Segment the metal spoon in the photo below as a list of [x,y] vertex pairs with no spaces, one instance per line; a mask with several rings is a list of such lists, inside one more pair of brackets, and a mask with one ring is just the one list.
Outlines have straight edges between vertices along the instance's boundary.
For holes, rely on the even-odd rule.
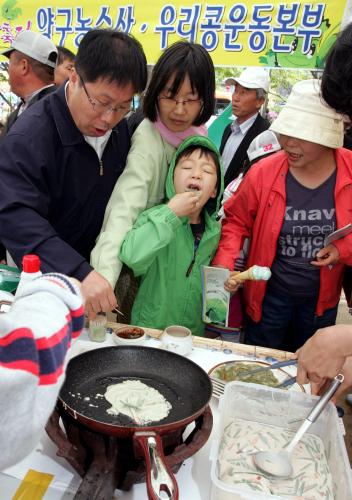
[[257,452],[253,455],[254,463],[258,469],[271,476],[282,478],[290,477],[293,473],[293,469],[290,457],[293,450],[304,434],[321,413],[344,379],[343,374],[338,374],[332,382],[330,386],[323,396],[319,399],[311,411],[297,431],[291,442],[280,451],[261,451]]
[[297,359],[289,359],[291,360],[286,360],[278,362],[276,362],[267,366],[262,366],[258,368],[246,370],[246,371],[241,372],[241,376],[245,375],[245,376],[267,371],[285,367],[293,365],[297,365]]

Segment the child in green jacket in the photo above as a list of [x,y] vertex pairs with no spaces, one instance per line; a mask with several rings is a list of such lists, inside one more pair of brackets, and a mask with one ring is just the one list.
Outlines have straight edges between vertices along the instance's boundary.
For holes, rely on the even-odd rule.
[[209,138],[198,136],[194,136],[185,140],[176,152],[170,166],[166,183],[166,195],[169,202],[144,211],[137,219],[135,224],[124,240],[119,258],[133,270],[135,276],[142,278],[139,289],[132,311],[131,324],[161,329],[176,324],[190,328],[194,335],[204,335],[204,325],[202,318],[201,265],[209,265],[218,245],[221,227],[216,219],[223,191],[223,177],[220,156],[216,147]]

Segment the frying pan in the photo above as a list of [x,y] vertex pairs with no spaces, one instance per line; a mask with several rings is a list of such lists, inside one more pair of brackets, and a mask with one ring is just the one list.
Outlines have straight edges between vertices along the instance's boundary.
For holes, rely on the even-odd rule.
[[[143,452],[146,460],[148,496],[150,500],[159,500],[167,495],[172,500],[178,500],[178,486],[171,470],[165,463],[160,435],[182,428],[202,414],[212,395],[212,389],[209,377],[198,365],[186,358],[172,352],[149,347],[135,346],[121,346],[101,348],[84,353],[72,359],[67,366],[65,382],[60,393],[59,398],[65,410],[75,418],[89,428],[108,435],[123,438],[132,438],[136,448]],[[172,406],[168,416],[164,419],[146,426],[139,426],[128,417],[122,414],[116,416],[106,413],[111,406],[104,396],[107,386],[133,379],[138,380],[159,391]]]

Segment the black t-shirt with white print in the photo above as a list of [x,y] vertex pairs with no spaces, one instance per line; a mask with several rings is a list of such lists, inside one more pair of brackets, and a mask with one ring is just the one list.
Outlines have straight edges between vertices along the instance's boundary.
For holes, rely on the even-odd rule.
[[314,260],[318,251],[324,247],[324,240],[327,235],[336,230],[336,221],[334,192],[336,180],[336,171],[322,184],[313,190],[300,184],[289,171],[286,180],[286,211],[277,246],[276,256],[272,266],[272,276],[269,283],[270,287],[297,296],[313,296],[319,294],[320,272],[318,268],[309,263]]

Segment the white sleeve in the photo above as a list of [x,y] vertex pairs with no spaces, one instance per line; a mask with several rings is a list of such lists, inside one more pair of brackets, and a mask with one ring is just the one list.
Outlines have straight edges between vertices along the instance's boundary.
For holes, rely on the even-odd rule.
[[[165,183],[168,166],[164,143],[158,133],[149,133],[147,140],[144,132],[148,133],[147,126],[144,121],[137,129],[133,136],[131,149],[128,155],[126,167],[116,183],[105,212],[103,225],[95,246],[91,254],[91,263],[95,270],[104,276],[114,288],[121,271],[122,264],[118,257],[122,243],[127,233],[132,227],[140,213],[146,209],[161,203],[165,190]],[[160,198],[155,197],[155,192],[163,190]],[[171,146],[166,149],[170,150]]]
[[225,216],[224,211],[224,205],[233,194],[235,192],[236,192],[243,179],[243,175],[242,173],[237,177],[230,183],[229,183],[224,192],[221,204],[221,207],[218,213],[218,217],[222,220]]

